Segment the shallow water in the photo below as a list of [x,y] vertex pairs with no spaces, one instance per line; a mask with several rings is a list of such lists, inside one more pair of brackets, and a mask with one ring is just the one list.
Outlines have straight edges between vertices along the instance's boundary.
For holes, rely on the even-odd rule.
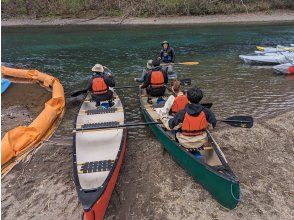
[[[34,68],[52,74],[61,80],[67,93],[84,86],[89,75],[91,67],[96,63],[100,63],[112,68],[119,86],[134,84],[133,78],[141,74],[143,67],[148,59],[155,58],[160,46],[160,42],[166,39],[171,42],[176,51],[178,62],[198,60],[201,64],[193,66],[177,66],[176,70],[179,77],[189,77],[193,79],[193,84],[203,89],[205,96],[205,102],[214,102],[213,110],[218,117],[240,114],[248,114],[257,117],[262,117],[293,108],[294,104],[294,77],[275,75],[270,67],[251,67],[243,64],[237,55],[254,52],[256,45],[270,45],[294,43],[294,25],[280,25],[218,26],[195,26],[161,27],[113,26],[109,27],[97,26],[41,27],[11,28],[2,28],[2,62],[25,68]],[[119,91],[127,107],[127,115],[129,120],[142,120],[136,95],[134,90]],[[69,108],[67,112],[72,115],[76,108]]]

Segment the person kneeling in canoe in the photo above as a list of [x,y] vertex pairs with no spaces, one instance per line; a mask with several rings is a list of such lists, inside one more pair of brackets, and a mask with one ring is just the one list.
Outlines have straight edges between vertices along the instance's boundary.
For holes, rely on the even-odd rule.
[[161,117],[165,116],[174,115],[185,108],[185,107],[188,103],[188,101],[187,97],[184,92],[181,88],[181,84],[180,81],[176,80],[173,80],[171,84],[171,90],[173,94],[169,96],[169,97],[165,103],[164,107],[159,110],[159,115],[160,113]]
[[167,70],[168,73],[172,73],[173,71],[173,67],[172,63],[176,62],[175,61],[175,52],[174,50],[170,45],[168,41],[163,41],[161,45],[162,45],[162,49],[159,54],[158,57],[158,59],[162,61],[165,70],[166,68]]
[[146,76],[144,81],[142,85],[141,86],[142,89],[146,88],[146,91],[148,96],[148,103],[152,104],[151,98],[150,96],[155,97],[159,97],[164,95],[165,93],[166,88],[165,84],[169,83],[168,82],[168,78],[167,73],[163,70],[162,69],[160,65],[160,61],[158,60],[153,60],[152,62],[153,68],[152,66],[152,71]]
[[196,88],[190,88],[187,93],[188,103],[185,108],[177,113],[173,118],[168,120],[168,129],[172,129],[177,128],[179,132],[176,133],[176,137],[179,143],[183,146],[187,148],[194,149],[204,146],[208,143],[207,134],[205,131],[210,124],[214,128],[216,125],[216,119],[214,113],[209,109],[204,107],[199,103],[203,97],[203,93],[200,89]]
[[115,82],[112,75],[110,70],[106,67],[105,67],[100,64],[96,64],[92,69],[93,73],[92,77],[89,80],[86,89],[87,90],[92,92],[92,99],[97,102],[96,103],[96,107],[100,106],[100,102],[103,101],[108,101],[109,105],[110,108],[113,104],[112,99],[113,101],[113,91],[109,89],[109,87],[113,87],[115,86]]

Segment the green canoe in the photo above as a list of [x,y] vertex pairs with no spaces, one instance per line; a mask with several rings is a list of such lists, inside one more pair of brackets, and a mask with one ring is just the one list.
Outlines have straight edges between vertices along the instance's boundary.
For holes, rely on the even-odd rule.
[[[198,182],[224,207],[230,209],[234,209],[240,200],[240,187],[238,179],[230,168],[224,155],[209,131],[207,131],[208,136],[211,147],[207,147],[200,151],[201,156],[197,158],[183,147],[176,142],[173,133],[162,128],[162,125],[156,124],[150,124],[149,126],[155,135],[165,148],[172,156],[175,161],[181,166]],[[159,117],[155,110],[154,105],[153,106],[147,103],[147,95],[140,95],[140,103],[143,114],[147,122],[154,122],[159,120]],[[153,99],[153,103],[156,103],[156,99]],[[142,94],[140,90],[138,94]]]

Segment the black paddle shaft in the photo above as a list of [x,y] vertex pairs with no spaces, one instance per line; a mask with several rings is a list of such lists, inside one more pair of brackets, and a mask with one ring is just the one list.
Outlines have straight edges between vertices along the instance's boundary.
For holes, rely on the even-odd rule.
[[254,121],[252,117],[250,116],[233,116],[231,117],[230,117],[226,119],[222,120],[218,120],[218,121],[227,123],[228,124],[235,127],[250,128],[254,127],[253,126]]
[[93,127],[85,129],[79,128],[80,129],[75,129],[75,131],[84,131],[97,130],[106,129],[119,128],[132,127],[136,127],[149,125],[156,124],[162,124],[162,122],[147,122],[145,123],[131,123],[115,125],[111,126],[107,126]]

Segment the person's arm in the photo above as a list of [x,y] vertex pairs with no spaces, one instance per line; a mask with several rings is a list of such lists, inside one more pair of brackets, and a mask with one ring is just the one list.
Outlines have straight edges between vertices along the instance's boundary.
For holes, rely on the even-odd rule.
[[204,107],[203,111],[205,112],[206,118],[209,123],[213,126],[213,129],[216,125],[217,121],[215,116],[213,112],[209,109]]
[[107,86],[111,87],[115,87],[115,82],[113,77],[109,75],[105,75],[103,76],[105,81],[107,85]]
[[143,88],[143,89],[148,87],[150,85],[151,77],[151,73],[148,73],[146,76],[142,85],[141,88]]
[[162,49],[158,55],[158,58],[157,59],[161,60],[163,56],[163,51]]
[[148,73],[147,70],[143,70],[143,72],[140,78],[135,78],[135,81],[141,83],[143,83],[145,78],[145,75]]
[[168,123],[170,128],[171,129],[172,129],[177,126],[181,123],[183,122],[186,111],[184,110],[186,109],[182,110],[177,113],[176,114],[174,117],[175,118],[170,119]]
[[108,74],[112,74],[112,72],[108,67],[104,66],[103,65],[104,71],[104,73]]
[[164,107],[161,108],[161,111],[162,117],[168,116],[169,113],[172,107],[173,103],[175,99],[174,95],[170,95],[166,102],[165,103]]
[[172,63],[176,62],[175,61],[175,52],[173,48],[171,48],[171,51]]

